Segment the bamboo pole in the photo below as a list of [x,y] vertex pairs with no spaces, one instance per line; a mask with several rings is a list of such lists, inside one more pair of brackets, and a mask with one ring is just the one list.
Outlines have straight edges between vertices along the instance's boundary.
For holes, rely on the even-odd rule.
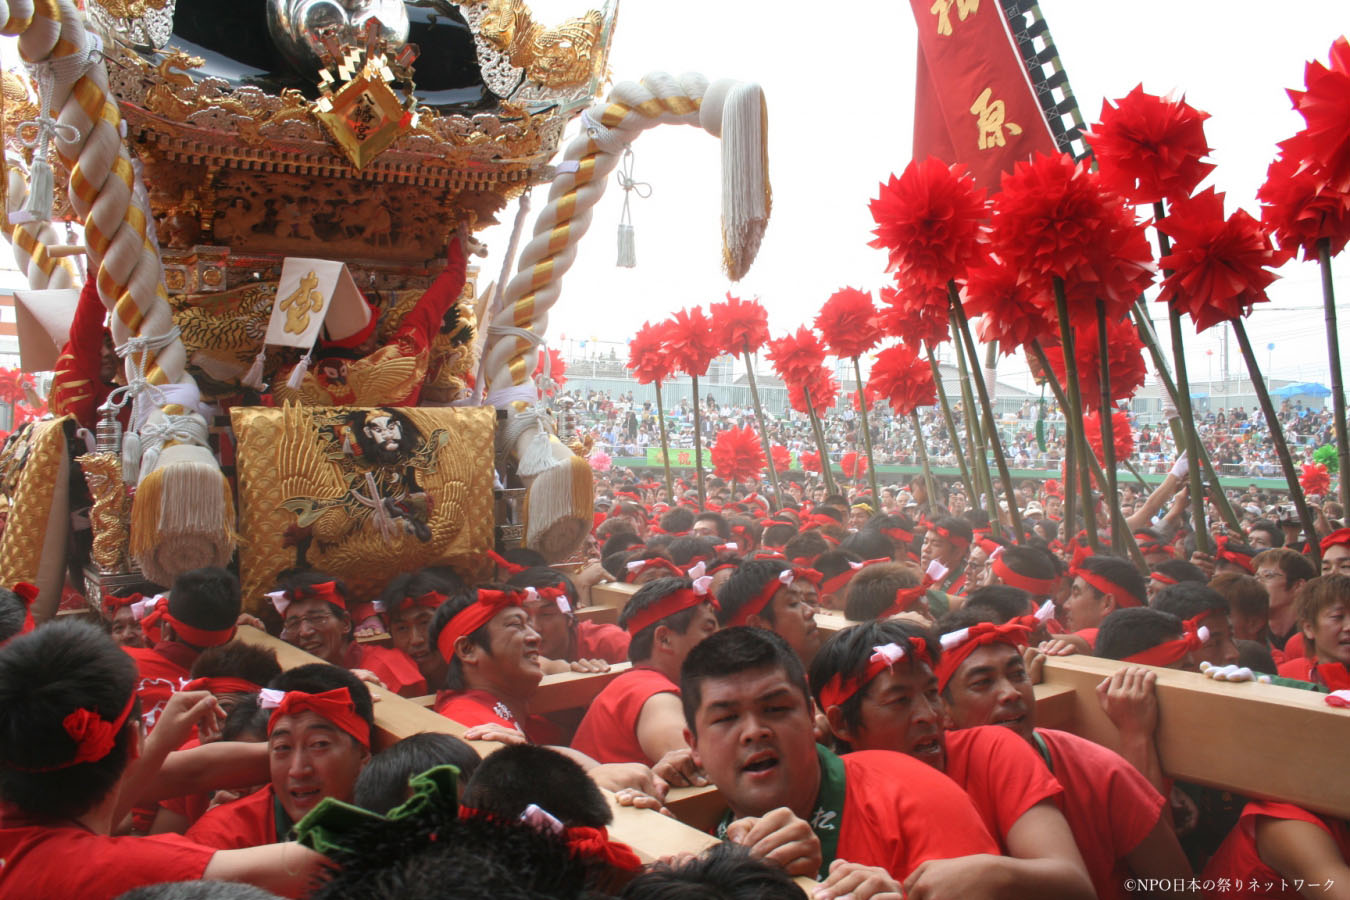
[[702,420],[698,387],[698,376],[691,374],[692,392],[694,411],[694,439],[697,488],[700,510],[706,510],[705,474],[702,454],[702,447],[701,424]]
[[868,482],[872,493],[873,503],[878,510],[880,509],[880,497],[869,425],[865,390],[862,379],[859,357],[855,356],[852,358],[857,386],[862,429],[864,440],[864,444],[868,466]]
[[658,420],[662,449],[662,456],[667,496],[667,502],[674,505],[676,501],[674,493],[669,457],[668,438],[662,399],[661,383],[659,379],[654,382],[656,391],[656,400],[658,412]]
[[916,408],[910,411],[911,422],[915,432],[917,446],[930,505],[936,502],[937,495],[935,481],[932,473],[918,414]]
[[[975,379],[980,401],[989,422],[988,435],[1007,499],[1009,516],[1014,532],[1014,541],[1020,545],[1025,540],[1013,482],[998,432],[988,388],[981,372]],[[971,332],[954,283],[949,282],[948,291],[952,315],[971,360],[979,360]],[[994,523],[998,522],[998,509],[995,501],[988,510]]]
[[747,342],[743,347],[744,358],[747,371],[747,378],[758,423],[770,479],[774,494],[773,510],[782,508],[782,497],[775,465],[773,461],[771,443],[768,435],[767,426],[757,388],[757,384],[753,368],[751,353]]
[[1294,468],[1291,455],[1270,396],[1260,372],[1258,364],[1242,320],[1234,318],[1230,321],[1249,371],[1250,378],[1267,421],[1272,441],[1285,472],[1293,499],[1304,528],[1308,546],[1316,564],[1320,564],[1320,547],[1317,537],[1315,520],[1308,505]]
[[[1066,372],[1066,393],[1070,408],[1066,416],[1066,439],[1074,443],[1076,455],[1086,462],[1091,456],[1083,430],[1083,416],[1072,330],[1063,280],[1056,276],[1052,279]],[[1091,473],[1088,465],[1082,464],[1079,471],[1084,524],[1089,546],[1094,554],[1100,551],[1095,510],[1092,500],[1091,483]],[[1065,484],[1066,494],[1072,486]]]
[[[1117,463],[1114,445],[1113,403],[1108,358],[1109,347],[1106,331],[1106,317],[1105,302],[1099,297],[1096,301],[1097,347],[1099,355],[1100,421],[1100,432],[1103,449],[1103,464],[1105,471],[1105,490],[1108,504],[1118,507]],[[1112,515],[1111,544],[1113,552],[1119,553],[1124,544]]]
[[[989,469],[984,433],[980,423],[980,407],[976,404],[971,387],[971,376],[967,365],[962,339],[955,319],[950,323],[960,376],[964,418],[974,448],[972,461],[973,473],[980,483],[981,493],[985,499],[984,507],[991,517],[997,516],[997,499],[994,491],[992,475]],[[972,494],[972,502],[977,498]]]
[[1343,509],[1350,510],[1350,435],[1347,431],[1346,396],[1343,382],[1332,275],[1329,237],[1318,240],[1318,255],[1322,281],[1325,325],[1327,334],[1336,436],[1339,484],[1339,496]]
[[816,412],[808,388],[803,384],[803,392],[808,415],[816,441],[821,460],[821,467],[823,479],[825,483],[827,494],[837,494],[838,490],[833,477],[832,466],[828,452],[828,447],[822,425]]
[[[929,362],[941,408],[952,442],[955,457],[959,465],[962,481],[969,496],[973,498],[978,496],[962,450],[958,432],[937,361],[930,345],[924,341],[924,348]],[[930,496],[930,503],[936,504],[938,498]]]

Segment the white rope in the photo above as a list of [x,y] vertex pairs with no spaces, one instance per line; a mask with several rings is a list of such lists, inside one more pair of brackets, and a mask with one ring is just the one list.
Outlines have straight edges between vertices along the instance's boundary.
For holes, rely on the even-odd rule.
[[157,407],[167,403],[165,390],[149,382],[146,376],[146,361],[150,353],[169,346],[180,339],[180,328],[173,325],[166,333],[158,335],[142,335],[133,337],[113,348],[119,357],[131,360],[127,367],[128,383],[110,393],[107,404],[121,409],[129,400],[132,404],[131,419],[132,430],[138,430],[148,417],[151,410],[147,403],[152,403]]
[[616,154],[621,153],[629,147],[630,139],[623,131],[609,128],[598,121],[593,110],[599,107],[594,106],[583,109],[581,116],[582,128],[594,144],[605,152]]

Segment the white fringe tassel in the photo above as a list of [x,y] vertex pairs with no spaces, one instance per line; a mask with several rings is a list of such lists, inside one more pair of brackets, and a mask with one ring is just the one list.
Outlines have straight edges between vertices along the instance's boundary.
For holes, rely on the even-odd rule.
[[769,183],[766,140],[767,114],[762,88],[755,83],[736,84],[727,94],[722,115],[721,153],[722,159],[722,201],[724,264],[728,277],[734,281],[740,280],[749,269],[758,251],[771,210],[771,188]]
[[618,253],[616,265],[619,267],[636,268],[635,239],[634,227],[630,224],[622,223],[618,225]]

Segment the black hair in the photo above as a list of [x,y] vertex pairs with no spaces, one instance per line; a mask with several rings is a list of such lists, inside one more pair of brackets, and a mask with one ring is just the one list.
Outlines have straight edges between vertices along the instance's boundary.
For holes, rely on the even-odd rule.
[[897,549],[896,543],[888,536],[873,528],[869,525],[841,542],[839,549],[851,551],[857,554],[863,559],[871,559],[892,558]]
[[778,522],[764,528],[761,535],[760,545],[767,547],[784,547],[798,532],[797,526],[788,522]]
[[[168,602],[168,613],[185,625],[208,631],[228,630],[234,626],[241,612],[240,585],[234,574],[224,568],[206,567],[183,572],[175,578]],[[194,646],[180,635],[174,635],[176,641]]]
[[364,809],[383,815],[406,801],[409,779],[437,766],[451,764],[459,770],[459,784],[463,784],[470,778],[480,762],[479,754],[466,742],[450,734],[426,732],[412,735],[400,740],[374,755],[358,776],[353,793],[353,804]]
[[729,842],[721,842],[710,847],[698,856],[670,864],[660,863],[650,867],[631,881],[620,896],[620,900],[799,900],[803,891],[781,867],[751,856],[748,849]]
[[206,649],[192,665],[191,678],[215,678],[226,677],[241,678],[260,686],[268,684],[282,671],[274,650],[238,641],[232,641],[222,645]]
[[412,572],[403,573],[392,579],[380,594],[380,600],[391,622],[397,614],[403,600],[410,598],[419,598],[429,593],[434,592],[447,596],[463,593],[466,589],[463,580],[458,576],[443,570],[434,572],[426,568]]
[[672,534],[678,534],[690,531],[695,520],[694,512],[683,506],[675,506],[662,515],[659,521],[659,525],[662,531]]
[[1285,538],[1282,529],[1274,522],[1268,519],[1257,519],[1248,529],[1249,534],[1256,531],[1262,531],[1270,536],[1271,544],[1271,548],[1276,548],[1283,547],[1285,543]]
[[548,566],[548,560],[538,551],[525,547],[515,547],[504,550],[500,555],[510,563],[528,568],[535,567]]
[[0,643],[7,641],[21,632],[28,616],[28,606],[18,594],[7,588],[0,587]]
[[851,563],[861,563],[864,559],[858,553],[843,549],[841,545],[841,549],[828,551],[817,558],[814,568],[822,574],[822,580],[827,580],[852,569]]
[[683,569],[697,559],[711,560],[717,555],[716,546],[719,542],[705,536],[689,534],[673,538],[666,547],[666,551],[674,563]]
[[1150,571],[1157,572],[1178,582],[1193,582],[1204,584],[1209,580],[1203,570],[1189,561],[1177,559],[1169,559],[1152,566]]
[[71,621],[56,621],[8,642],[0,656],[0,768],[0,797],[27,818],[46,824],[77,818],[100,803],[116,785],[130,759],[130,753],[137,736],[138,710],[134,708],[116,737],[112,749],[101,759],[49,771],[35,770],[73,760],[77,747],[62,725],[64,719],[79,708],[94,711],[106,722],[116,721],[132,698],[138,678],[135,662],[104,632],[93,625]]
[[1149,607],[1134,607],[1117,610],[1103,620],[1095,643],[1095,656],[1102,658],[1122,660],[1171,640],[1178,639],[1183,633],[1182,621],[1173,614]]
[[502,747],[484,759],[468,781],[463,793],[463,803],[466,807],[507,820],[517,820],[531,803],[551,814],[567,827],[583,826],[597,828],[608,825],[614,817],[603,794],[577,762],[554,749],[527,744]]
[[354,607],[356,598],[345,580],[328,573],[308,568],[295,568],[282,571],[276,578],[277,589],[286,591],[288,595],[301,599],[307,597],[310,589],[317,585],[332,582],[336,592],[346,605],[346,609],[332,602],[326,603],[330,611],[337,619],[350,618],[350,612]]
[[704,511],[696,515],[694,521],[695,524],[700,521],[709,521],[714,524],[714,528],[721,542],[729,540],[731,535],[729,523],[725,517],[719,513],[710,511]]
[[633,531],[620,531],[606,538],[601,548],[601,558],[604,559],[627,550],[631,547],[643,544],[643,540]]
[[1048,580],[1053,579],[1059,574],[1052,554],[1047,550],[1031,547],[1013,545],[1005,547],[999,555],[1000,560],[1014,573],[1030,578]]
[[1230,614],[1235,611],[1247,616],[1266,618],[1269,612],[1269,595],[1264,585],[1252,575],[1236,572],[1227,572],[1215,576],[1208,586],[1226,599]]
[[[628,550],[602,555],[601,565],[612,578],[622,580],[626,575],[626,564],[631,555]],[[644,546],[640,540],[634,546],[639,547]]]
[[[967,517],[940,516],[933,522],[934,530],[941,528],[959,539],[965,539],[968,548],[973,539],[972,521]],[[988,519],[986,515],[982,524],[988,524]],[[969,510],[967,514],[974,512],[976,510]]]
[[297,691],[313,694],[347,687],[353,702],[357,715],[369,725],[366,746],[373,745],[374,731],[373,702],[367,685],[346,669],[324,663],[312,663],[286,670],[272,680],[268,686],[273,689],[284,691]]
[[922,582],[914,567],[899,563],[882,563],[864,567],[851,581],[845,608],[845,617],[851,621],[871,621],[895,603],[898,591],[916,587]]
[[1005,623],[1014,618],[1027,613],[1031,602],[1031,594],[1022,589],[1000,584],[980,588],[971,592],[967,597],[964,608],[988,609],[998,623]]
[[544,588],[560,586],[564,589],[567,599],[575,610],[580,600],[579,592],[571,578],[561,570],[546,566],[539,566],[526,569],[513,575],[508,579],[507,584],[513,587],[525,587]]
[[[718,612],[718,623],[724,626],[771,581],[777,578],[780,573],[790,568],[789,564],[781,560],[765,559],[752,559],[742,563],[719,590],[718,597],[720,608]],[[758,615],[770,624],[774,624],[773,605],[771,601],[763,607]]]
[[743,626],[737,626],[720,630],[702,641],[691,650],[682,666],[680,681],[682,703],[687,725],[696,734],[696,716],[701,703],[703,682],[710,678],[727,678],[747,672],[781,668],[789,683],[800,691],[805,702],[810,696],[805,671],[797,654],[780,636],[770,630]]
[[845,519],[845,514],[843,510],[848,509],[850,505],[846,497],[838,493],[827,495],[820,503],[813,505],[811,513],[825,515],[835,520],[842,525]]
[[[470,589],[463,593],[454,595],[436,609],[429,632],[429,639],[431,647],[438,647],[440,634],[453,617],[477,601],[477,589]],[[446,660],[447,670],[446,689],[453,691],[461,691],[466,689],[462,665],[457,654],[452,652],[450,658]],[[466,636],[469,641],[491,655],[490,637],[487,622]],[[486,584],[479,589],[510,590],[509,586]]]
[[[627,631],[630,620],[638,613],[679,590],[691,588],[692,582],[686,577],[662,577],[643,584],[629,599],[621,612],[618,623],[619,627]],[[700,606],[696,605],[659,620],[632,635],[629,645],[628,658],[635,663],[643,662],[651,657],[657,627],[663,625],[681,635],[687,633]]]
[[819,529],[812,529],[798,533],[794,536],[784,545],[783,552],[790,559],[807,559],[812,560],[831,549],[832,545],[827,541]]
[[[837,674],[844,679],[860,677],[866,669],[875,646],[895,643],[907,649],[908,665],[913,666],[914,657],[909,655],[910,639],[923,639],[935,669],[941,656],[941,647],[931,631],[912,622],[901,620],[875,620],[839,630],[822,644],[812,661],[809,672],[812,695],[822,710],[821,693],[826,684]],[[864,686],[839,707],[845,721],[852,730],[860,726]],[[836,748],[841,752],[849,752],[841,748]]]
[[1151,604],[1152,608],[1174,615],[1183,622],[1196,616],[1217,613],[1227,616],[1230,608],[1226,597],[1207,585],[1190,582],[1180,582],[1176,584],[1165,586],[1155,594]]
[[1277,669],[1269,645],[1262,641],[1239,640],[1235,642],[1238,650],[1238,658],[1236,665],[1249,668],[1257,672],[1272,673]]
[[227,714],[221,728],[221,741],[232,741],[265,742],[267,738],[267,730],[272,711],[260,709],[258,695],[242,695]]
[[280,900],[279,896],[252,885],[237,882],[199,881],[166,882],[142,886],[118,895],[117,900]]
[[[756,520],[747,516],[732,516],[727,518],[729,527],[733,540],[739,544],[746,543],[739,532],[743,531],[751,543],[759,544],[762,532],[762,528]],[[750,548],[746,546],[741,546],[741,553],[748,552]]]
[[[1100,554],[1086,557],[1078,564],[1083,569],[1106,580],[1131,596],[1140,604],[1147,604],[1147,587],[1143,576],[1130,561],[1116,556]],[[1101,595],[1101,591],[1089,584],[1089,588],[1094,591],[1094,595]]]

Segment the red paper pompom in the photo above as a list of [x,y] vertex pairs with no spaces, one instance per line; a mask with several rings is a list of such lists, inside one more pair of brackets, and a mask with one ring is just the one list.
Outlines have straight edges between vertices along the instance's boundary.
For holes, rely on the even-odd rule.
[[880,321],[886,335],[896,337],[910,347],[919,348],[924,344],[935,347],[949,338],[949,319],[950,309],[947,290],[943,288],[920,289],[912,288],[901,290],[882,288],[881,293],[883,304],[880,313]]
[[809,472],[821,472],[820,457],[818,453],[808,452],[804,452],[799,453],[798,457],[804,471]]
[[853,288],[842,288],[834,293],[824,304],[815,321],[816,330],[820,333],[827,348],[835,355],[842,358],[852,358],[862,356],[880,341],[882,334],[879,322],[879,314],[869,294]]
[[864,386],[864,391],[850,391],[848,395],[849,400],[852,407],[855,412],[860,412],[862,408],[862,403],[865,398],[868,411],[875,409],[881,397],[868,381]]
[[1345,36],[1340,36],[1331,45],[1328,67],[1316,61],[1308,62],[1305,71],[1305,91],[1288,91],[1294,106],[1304,117],[1307,126],[1294,138],[1301,157],[1313,160],[1324,168],[1330,186],[1337,191],[1350,191],[1350,44]]
[[851,451],[843,455],[840,462],[840,468],[846,478],[860,478],[867,473],[868,461],[865,455],[860,454]]
[[1101,181],[1106,188],[1137,204],[1152,203],[1162,200],[1176,201],[1188,198],[1199,183],[1215,166],[1200,159],[1211,151],[1206,141],[1203,124],[1208,115],[1179,100],[1146,94],[1140,84],[1125,97],[1113,103],[1104,100],[1099,122],[1084,135],[1097,159]]
[[775,372],[790,387],[794,384],[800,384],[812,377],[823,364],[825,356],[825,351],[819,337],[804,326],[800,326],[797,331],[778,339],[769,341],[768,357],[772,363]]
[[667,321],[665,339],[673,363],[679,370],[696,377],[705,375],[711,362],[721,351],[712,329],[712,322],[700,306],[678,311]]
[[[1129,399],[1146,380],[1144,346],[1131,320],[1107,321],[1108,369],[1111,376],[1112,402]],[[1097,330],[1095,322],[1074,323],[1073,331],[1080,397],[1085,410],[1095,410],[1101,407],[1101,392],[1099,382],[1100,360]],[[1058,384],[1068,387],[1062,346],[1056,343],[1044,345],[1044,351]],[[1029,362],[1034,362],[1034,357],[1029,357]]]
[[1321,168],[1286,154],[1278,158],[1269,166],[1266,183],[1257,191],[1262,205],[1262,226],[1274,239],[1282,250],[1292,255],[1296,250],[1301,249],[1305,260],[1318,258],[1318,243],[1325,238],[1328,242],[1330,255],[1340,254],[1350,239],[1350,193],[1336,190],[1329,185]]
[[780,472],[788,470],[791,465],[791,454],[784,446],[774,443],[771,447],[771,455],[773,464],[776,471]]
[[1328,468],[1324,465],[1316,462],[1303,464],[1299,477],[1300,484],[1305,494],[1322,496],[1327,494],[1330,489],[1330,478]]
[[986,261],[969,269],[963,295],[963,307],[968,317],[982,317],[979,331],[980,339],[987,343],[997,341],[1001,354],[1011,354],[1032,341],[1058,335],[1052,304],[1048,306],[1032,287],[1018,278],[1018,274],[992,255]]
[[670,377],[673,367],[665,340],[665,324],[656,324],[644,323],[629,344],[629,359],[626,366],[633,372],[639,384],[661,383]]
[[1281,265],[1288,256],[1274,248],[1257,221],[1241,209],[1225,220],[1223,214],[1223,196],[1211,188],[1182,203],[1173,205],[1170,215],[1158,223],[1158,227],[1174,239],[1172,252],[1160,262],[1171,274],[1165,279],[1158,300],[1176,305],[1180,311],[1191,316],[1197,331],[1203,331],[1217,324],[1247,315],[1256,303],[1267,301],[1266,289],[1278,276],[1266,269]]
[[709,450],[715,476],[732,481],[741,481],[757,478],[764,469],[765,459],[760,438],[753,427],[740,428],[733,427],[718,433],[716,440]]
[[822,415],[837,404],[840,387],[838,382],[824,366],[818,366],[814,371],[804,376],[801,381],[788,383],[788,393],[789,403],[793,409],[803,413],[808,413],[807,392],[809,390],[810,405],[818,415]]
[[1103,189],[1087,165],[1061,153],[1053,156],[1040,154],[1031,162],[1019,162],[1013,172],[1003,175],[1002,190],[993,200],[992,251],[1049,303],[1053,305],[1052,282],[1055,277],[1063,281],[1072,316],[1095,315],[1096,299],[1106,301],[1108,318],[1119,318],[1127,312],[1142,288],[1152,281],[1153,259],[1143,228],[1117,196]]
[[961,277],[969,263],[978,255],[987,211],[985,193],[960,164],[949,166],[934,156],[921,161],[911,161],[899,178],[893,175],[880,187],[879,196],[868,204],[877,227],[869,246],[887,249],[889,271],[895,272],[899,284],[944,288],[950,280]]
[[746,352],[755,353],[769,340],[767,311],[758,300],[743,301],[727,292],[725,303],[711,303],[710,310],[713,331],[725,351],[738,356]]
[[931,366],[905,345],[901,344],[885,348],[878,353],[869,374],[868,387],[888,402],[897,416],[907,416],[919,406],[933,406],[936,402],[936,388],[933,380]]
[[25,387],[31,387],[31,382],[26,374],[18,369],[1,368],[0,373],[0,402],[14,404],[25,398],[26,394]]
[[[1125,412],[1113,409],[1111,421],[1113,432],[1113,444],[1116,462],[1132,457],[1135,447],[1135,441],[1129,417]],[[1105,464],[1101,427],[1101,411],[1094,411],[1087,414],[1084,419],[1084,433],[1088,442],[1099,462]]]
[[[566,382],[566,374],[567,365],[560,352],[555,348],[549,347],[547,351],[549,366],[548,375],[554,385],[545,391],[546,396],[553,396]],[[538,353],[538,361],[533,374],[536,379],[544,375],[545,365],[545,348],[541,347]]]

